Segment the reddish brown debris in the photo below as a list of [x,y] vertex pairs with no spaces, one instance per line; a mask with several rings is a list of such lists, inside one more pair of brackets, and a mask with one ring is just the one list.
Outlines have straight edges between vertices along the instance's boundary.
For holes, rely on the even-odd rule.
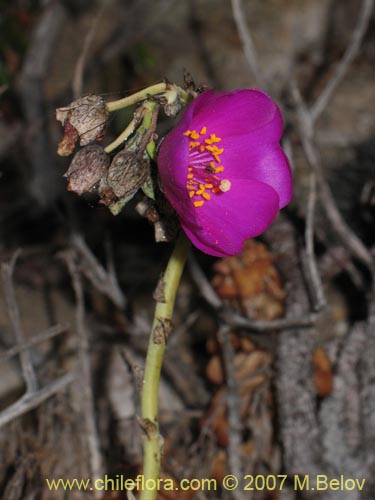
[[59,144],[58,145],[57,153],[61,156],[68,156],[74,151],[75,145],[79,137],[78,133],[74,126],[67,122],[64,127],[64,135]]
[[284,313],[284,307],[285,293],[280,275],[273,264],[274,258],[264,244],[248,239],[245,243],[242,253],[236,256],[219,260],[214,267],[216,274],[213,279],[212,283],[220,297],[235,307],[239,309],[241,313],[252,319],[265,320],[272,320],[282,317]]
[[331,361],[325,351],[321,348],[317,348],[314,353],[313,357],[314,377],[314,382],[316,386],[318,395],[322,397],[326,397],[331,393],[333,386],[333,374]]

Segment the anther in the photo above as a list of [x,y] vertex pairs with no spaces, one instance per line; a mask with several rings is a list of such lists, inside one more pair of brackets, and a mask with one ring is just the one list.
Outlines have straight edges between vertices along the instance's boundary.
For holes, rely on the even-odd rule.
[[227,179],[221,180],[217,174],[224,171],[224,167],[221,163],[220,156],[224,151],[224,148],[220,148],[214,143],[219,143],[222,139],[214,134],[210,134],[205,140],[202,136],[207,135],[207,127],[203,126],[199,132],[196,130],[188,130],[183,134],[189,138],[189,163],[187,177],[187,186],[189,196],[192,200],[195,207],[200,207],[204,205],[205,201],[209,201],[213,194],[221,193],[228,191],[231,187],[231,182]]

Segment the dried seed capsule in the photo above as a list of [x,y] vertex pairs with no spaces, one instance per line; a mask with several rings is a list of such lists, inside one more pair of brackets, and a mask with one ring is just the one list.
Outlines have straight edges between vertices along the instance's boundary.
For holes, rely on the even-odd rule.
[[117,198],[122,198],[136,192],[146,181],[149,176],[149,165],[147,160],[132,152],[124,150],[122,150],[114,157],[108,171],[107,180],[107,184],[113,191]]
[[[69,106],[56,109],[56,119],[61,122],[64,127],[64,136],[58,147],[58,153],[63,156],[68,155],[73,151],[76,140],[79,138],[81,147],[87,145],[95,141],[101,140],[105,133],[109,112],[105,102],[102,97],[91,94],[73,101]],[[74,138],[70,127],[75,129],[77,135]]]
[[64,175],[69,181],[67,189],[80,195],[86,192],[91,192],[95,191],[98,184],[102,178],[106,176],[110,162],[110,157],[107,155],[102,147],[98,145],[91,145],[83,148],[76,153],[67,171]]

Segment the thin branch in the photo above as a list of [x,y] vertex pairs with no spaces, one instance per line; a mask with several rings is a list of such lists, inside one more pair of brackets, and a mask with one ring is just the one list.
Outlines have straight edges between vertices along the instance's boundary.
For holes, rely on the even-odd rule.
[[245,56],[254,78],[261,86],[265,86],[259,67],[255,49],[251,34],[246,22],[242,2],[241,0],[231,0],[233,16],[236,24],[237,30],[241,40],[243,47],[243,51]]
[[60,33],[67,19],[66,9],[61,1],[44,2],[44,7],[36,22],[28,44],[27,54],[23,58],[23,64],[17,86],[20,96],[27,127],[23,135],[26,139],[27,152],[31,171],[27,174],[30,179],[30,194],[41,206],[45,206],[54,201],[59,189],[58,175],[54,166],[54,157],[51,146],[52,142],[50,137],[48,123],[50,118],[46,112],[48,105],[43,83],[48,76],[50,62],[55,54],[55,47]]
[[188,258],[188,265],[190,274],[193,280],[196,284],[198,288],[200,293],[209,304],[215,309],[220,309],[223,307],[223,303],[207,279],[194,256],[191,253]]
[[113,297],[114,303],[121,309],[125,308],[126,304],[126,298],[121,289],[118,282],[115,265],[112,242],[108,237],[105,242],[106,259],[107,269],[108,282],[109,288]]
[[354,59],[358,55],[361,44],[370,22],[374,0],[363,0],[357,23],[348,46],[341,60],[337,66],[334,74],[325,87],[313,105],[310,110],[312,120],[314,123],[325,109],[335,90],[345,75]]
[[296,107],[299,120],[298,128],[306,158],[311,167],[315,172],[319,188],[319,195],[325,209],[327,217],[331,223],[333,231],[339,236],[343,243],[351,252],[356,257],[362,261],[365,265],[370,266],[372,261],[370,254],[366,247],[346,223],[338,209],[333,197],[330,187],[324,177],[320,159],[317,149],[313,141],[313,125],[310,113],[307,109],[295,81],[291,81],[291,93]]
[[317,182],[315,172],[310,172],[310,182],[307,208],[305,232],[305,244],[306,258],[304,263],[306,268],[310,292],[312,296],[313,306],[314,310],[318,311],[325,307],[326,301],[324,292],[316,260],[314,248],[314,221],[316,201],[316,194]]
[[196,407],[200,405],[206,405],[209,400],[209,396],[205,386],[200,376],[191,369],[191,361],[187,355],[181,336],[185,333],[190,331],[190,329],[200,316],[199,310],[195,310],[187,315],[182,323],[176,327],[173,333],[168,340],[168,347],[163,365],[164,374],[170,381],[175,390],[183,401],[187,407]]
[[312,313],[307,313],[302,316],[289,317],[270,321],[252,320],[242,316],[237,313],[227,309],[222,312],[221,318],[232,328],[244,328],[256,332],[268,332],[287,329],[312,328],[316,323],[318,316]]
[[63,390],[68,385],[74,381],[74,377],[72,373],[67,373],[44,387],[32,393],[27,393],[15,403],[0,413],[0,428],[11,421],[27,412],[36,408],[52,396]]
[[77,234],[72,236],[72,243],[74,248],[78,253],[81,258],[80,267],[83,273],[86,277],[93,285],[97,289],[111,300],[118,308],[122,309],[126,303],[126,299],[119,286],[114,270],[112,262],[108,271],[106,271],[89,248],[81,235]]
[[69,327],[68,323],[64,325],[57,324],[47,329],[41,333],[35,336],[29,340],[23,343],[13,347],[4,352],[0,352],[0,359],[9,359],[16,355],[28,350],[31,347],[38,344],[55,337],[67,331]]
[[[226,376],[227,393],[228,423],[228,455],[231,473],[238,478],[243,478],[243,473],[241,459],[241,436],[242,428],[240,418],[240,400],[238,392],[238,385],[236,380],[236,376],[234,360],[235,356],[229,335],[230,329],[226,326],[222,326],[217,334],[222,343],[222,350]],[[240,500],[244,498],[242,488],[238,488],[233,496]]]
[[112,0],[107,0],[102,2],[102,4],[98,12],[97,12],[89,30],[85,38],[82,50],[78,58],[75,66],[72,84],[72,87],[74,98],[78,98],[82,94],[83,84],[83,78],[86,61],[89,51],[95,36],[97,32],[98,27],[103,15],[105,9]]
[[82,282],[75,260],[73,252],[67,251],[61,255],[67,265],[71,278],[76,300],[76,319],[78,338],[78,367],[80,375],[82,409],[86,430],[86,434],[91,467],[91,471],[93,478],[103,477],[103,471],[104,471],[100,449],[100,443],[95,418],[94,398],[92,388],[92,382],[89,341],[88,334],[85,323],[85,315],[84,296]]
[[347,249],[340,245],[341,246],[330,246],[326,251],[324,255],[319,258],[319,270],[321,275],[328,281],[332,279],[343,271],[347,272],[354,284],[359,289],[364,289],[364,278],[353,263],[351,259],[351,254]]
[[134,416],[141,414],[141,394],[144,372],[143,368],[134,362],[131,355],[129,353],[129,349],[122,348],[119,352],[122,359],[131,376],[133,389],[133,398],[134,412]]
[[281,144],[284,151],[289,161],[291,168],[293,175],[296,169],[294,159],[293,149],[292,142],[290,135],[291,134],[285,134],[282,140]]
[[[9,263],[2,263],[2,274],[5,298],[8,312],[18,347],[25,344],[25,337],[20,319],[20,315],[13,283],[13,273],[16,262],[21,251],[16,251]],[[31,352],[21,350],[20,357],[22,372],[26,385],[27,393],[31,393],[37,390],[38,385],[31,358]]]

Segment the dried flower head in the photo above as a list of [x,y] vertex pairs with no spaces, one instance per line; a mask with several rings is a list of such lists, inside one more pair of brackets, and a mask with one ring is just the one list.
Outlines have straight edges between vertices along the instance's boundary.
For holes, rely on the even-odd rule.
[[158,157],[159,172],[162,189],[179,216],[182,227],[195,246],[208,254],[221,257],[238,254],[242,248],[244,241],[265,231],[275,218],[279,210],[289,203],[292,193],[292,179],[288,161],[279,143],[283,127],[280,111],[274,102],[262,91],[255,89],[248,89],[215,94],[211,91],[204,92],[190,104],[178,125],[168,134],[161,145]]
[[79,137],[80,145],[84,146],[102,139],[105,133],[109,114],[105,101],[102,97],[91,94],[80,98],[72,102],[69,106],[56,109],[56,119],[61,122],[64,127],[64,136],[58,146],[58,154],[62,156],[66,156],[72,153],[76,142]]

